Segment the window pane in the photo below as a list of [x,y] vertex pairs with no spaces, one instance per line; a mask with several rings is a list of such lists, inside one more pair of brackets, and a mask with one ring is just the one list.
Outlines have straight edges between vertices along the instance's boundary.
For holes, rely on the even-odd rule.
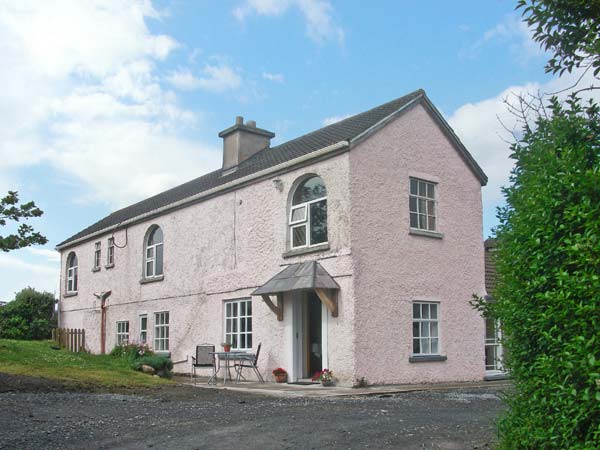
[[425,214],[426,212],[426,200],[418,198],[418,212],[421,214]]
[[426,183],[421,181],[419,181],[419,196],[426,196],[427,194],[426,187]]
[[293,222],[302,221],[306,220],[306,206],[303,206],[298,208],[292,209],[292,213],[291,220]]
[[438,337],[438,322],[431,322],[430,325],[431,337]]
[[146,276],[153,276],[153,261],[148,261],[146,264]]
[[325,186],[320,177],[316,176],[308,179],[298,186],[294,194],[292,205],[296,205],[313,200],[320,198],[325,197],[327,194]]
[[296,227],[292,228],[292,239],[293,241],[292,246],[295,247],[306,245],[306,225]]
[[429,318],[429,304],[421,304],[422,310],[422,317],[425,319]]
[[425,338],[421,338],[423,339],[420,339],[421,347],[421,352],[425,354],[426,354],[430,353],[430,343],[429,339]]
[[226,319],[226,333],[230,333],[231,331],[231,319]]
[[420,348],[420,339],[413,339],[413,352],[414,354],[418,354],[421,353]]
[[252,334],[248,334],[247,337],[247,348],[252,348]]
[[160,227],[158,227],[154,230],[153,235],[153,240],[154,244],[158,244],[163,242],[163,235],[162,231]]
[[436,304],[431,304],[429,305],[430,309],[430,317],[433,319],[437,319],[438,315],[437,314],[438,305]]
[[233,319],[232,324],[232,332],[236,333],[238,330],[238,323],[237,319]]
[[327,242],[327,204],[326,200],[324,200],[310,205],[310,225],[311,229],[310,233],[311,239],[311,245]]
[[414,213],[410,213],[410,226],[413,228],[418,228],[418,214]]
[[429,183],[427,185],[427,196],[430,198],[435,198],[434,193],[434,185]]
[[246,314],[246,302],[241,302],[240,305],[240,314],[241,316],[245,316]]
[[420,337],[419,326],[420,325],[419,322],[413,322],[413,337],[416,338]]
[[419,224],[418,228],[425,229],[426,229],[426,216],[422,214],[420,214],[419,217]]
[[238,304],[237,302],[232,304],[232,313],[233,317],[238,317]]
[[418,193],[418,181],[415,179],[411,179],[410,182],[410,194],[417,195]]
[[430,200],[428,201],[427,202],[427,214],[430,215],[435,215],[435,202]]
[[439,352],[438,345],[438,340],[439,339],[435,338],[431,340],[431,353],[433,353],[435,354]]
[[240,348],[246,348],[246,336],[245,334],[241,334],[240,337]]
[[429,323],[426,322],[421,324],[421,337],[429,337]]
[[420,306],[420,304],[418,303],[414,303],[413,306],[413,318],[415,318],[417,319],[421,317]]
[[152,259],[154,256],[154,247],[149,247],[151,248],[147,248],[146,253],[146,258],[148,259]]
[[247,330],[248,332],[252,332],[252,318],[250,317],[247,322]]
[[249,301],[245,303],[247,303],[247,312],[248,316],[251,316],[252,314],[252,303],[253,302]]
[[246,332],[246,319],[241,319],[240,324],[240,331],[242,332]]
[[155,275],[159,275],[163,274],[163,246],[161,245],[156,247],[156,266]]
[[433,216],[428,216],[428,229],[431,231],[435,231],[436,227],[435,217]]
[[417,198],[412,196],[409,199],[409,211],[412,212],[417,212]]

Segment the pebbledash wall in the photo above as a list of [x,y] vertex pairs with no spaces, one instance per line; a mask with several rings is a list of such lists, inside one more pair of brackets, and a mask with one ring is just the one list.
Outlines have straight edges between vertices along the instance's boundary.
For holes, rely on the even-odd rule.
[[[364,377],[370,383],[401,383],[479,380],[484,378],[484,320],[468,303],[473,293],[485,293],[482,223],[481,184],[425,107],[417,105],[350,152],[351,208],[351,243],[354,266],[354,285],[356,301],[355,322],[355,369],[357,378]],[[412,305],[414,301],[439,302],[440,352],[448,360],[431,362],[409,362],[412,350]],[[436,183],[437,214],[437,231],[444,235],[435,237],[411,234],[409,224],[409,177],[414,177]]]
[[[115,251],[115,268],[104,270],[108,234],[62,251],[61,289],[65,292],[65,261],[70,251],[76,251],[79,265],[79,291],[76,297],[61,298],[61,327],[85,327],[87,343],[93,353],[100,350],[100,307],[92,293],[112,290],[107,317],[107,351],[115,345],[117,320],[129,320],[131,339],[139,335],[139,314],[148,314],[148,341],[153,343],[154,312],[170,312],[170,348],[173,361],[183,361],[193,354],[196,345],[207,342],[217,344],[223,341],[224,300],[244,298],[282,269],[284,265],[307,260],[318,260],[340,285],[338,318],[326,317],[327,364],[344,385],[363,377],[368,383],[408,383],[477,380],[484,378],[484,321],[467,303],[473,293],[484,294],[481,185],[425,107],[417,104],[354,147],[350,151],[149,220],[114,233],[116,243],[127,247]],[[321,176],[327,186],[329,250],[286,259],[281,255],[286,251],[288,200],[293,183],[301,176],[312,173]],[[263,343],[259,366],[269,378],[274,367],[292,368],[292,297],[284,296],[284,320],[280,323],[259,297],[253,297],[253,344]],[[440,302],[441,353],[447,361],[409,363],[412,341],[412,302],[422,300]],[[409,234],[409,176],[437,182],[437,216],[442,239]],[[164,234],[164,281],[141,284],[144,234],[152,224],[160,225]],[[102,242],[102,271],[92,273],[94,242]],[[189,362],[176,364],[175,371],[189,372]],[[284,190],[278,191],[274,179],[281,179]]]
[[[113,290],[108,300],[106,349],[110,351],[116,343],[116,321],[128,320],[130,324],[130,340],[137,340],[140,314],[148,314],[148,342],[153,345],[154,312],[170,311],[170,350],[173,361],[189,360],[175,365],[175,371],[186,372],[190,370],[189,356],[194,355],[195,346],[205,342],[217,345],[224,340],[224,301],[250,297],[251,292],[289,264],[318,258],[323,267],[335,278],[341,288],[339,298],[339,316],[333,319],[329,314],[327,326],[328,361],[342,380],[351,381],[354,374],[352,340],[353,307],[352,270],[350,247],[348,153],[324,160],[169,213],[114,233],[116,244],[125,248],[115,248],[115,268],[105,269],[107,234],[61,251],[61,327],[85,328],[88,348],[95,353],[100,352],[100,303],[92,293]],[[328,203],[328,232],[329,250],[305,255],[283,258],[282,254],[286,252],[288,199],[291,187],[298,178],[311,173],[318,174],[326,184]],[[253,347],[261,343],[260,369],[270,378],[272,369],[279,366],[291,368],[291,298],[285,298],[284,321],[280,322],[259,297],[252,297]],[[141,284],[143,265],[143,242],[146,231],[153,224],[160,225],[164,236],[164,280]],[[77,254],[79,267],[79,286],[77,296],[65,297],[66,258],[72,250]],[[93,273],[94,242],[102,242],[102,270]],[[278,191],[275,179],[281,180],[284,189]]]

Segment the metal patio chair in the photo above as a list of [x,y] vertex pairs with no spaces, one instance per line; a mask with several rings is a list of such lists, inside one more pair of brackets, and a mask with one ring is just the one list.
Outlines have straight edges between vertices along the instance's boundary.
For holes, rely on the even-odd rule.
[[191,382],[195,382],[196,376],[196,369],[201,368],[212,367],[213,371],[213,376],[208,380],[210,385],[210,381],[215,379],[215,358],[214,354],[209,353],[215,351],[215,346],[211,344],[203,344],[196,346],[196,357],[192,356]]
[[258,368],[258,361],[262,344],[260,343],[257,348],[256,354],[243,355],[239,358],[239,362],[234,364],[234,368],[237,374],[236,379],[236,383],[239,383],[241,377],[245,381],[247,381],[245,377],[242,374],[242,369],[247,368],[253,369],[256,374],[258,378],[259,382],[264,383],[265,382]]

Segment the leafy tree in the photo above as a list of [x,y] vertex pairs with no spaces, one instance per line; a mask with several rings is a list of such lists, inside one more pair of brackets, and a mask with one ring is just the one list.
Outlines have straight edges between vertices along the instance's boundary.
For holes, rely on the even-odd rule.
[[505,363],[515,380],[515,392],[507,398],[510,409],[500,423],[501,447],[507,449],[600,449],[600,116],[598,106],[591,103],[584,107],[574,95],[563,105],[555,98],[550,100],[548,115],[540,112],[533,126],[524,125],[523,135],[511,148],[515,166],[511,174],[510,186],[503,189],[507,205],[499,210],[497,264],[499,282],[494,295],[496,301],[487,311],[501,320],[507,357]]
[[[18,193],[14,191],[9,191],[7,196],[0,200],[0,227],[6,225],[8,220],[18,222],[22,219],[28,219],[34,217],[40,217],[44,212],[37,207],[33,201],[25,203],[19,205]],[[5,252],[37,244],[43,245],[47,243],[47,239],[39,233],[34,231],[32,226],[25,224],[21,224],[18,228],[16,234],[9,234],[5,236],[0,235],[0,250]]]
[[518,0],[516,9],[521,9],[525,21],[534,31],[533,39],[540,43],[545,50],[551,51],[553,55],[546,65],[546,71],[563,74],[565,70],[571,72],[573,68],[592,67],[596,77],[600,72],[600,0]]
[[0,308],[0,338],[13,339],[46,339],[50,337],[52,327],[55,326],[54,313],[54,308],[55,300],[53,294],[46,292],[40,292],[30,287],[28,287],[17,293],[14,300]]

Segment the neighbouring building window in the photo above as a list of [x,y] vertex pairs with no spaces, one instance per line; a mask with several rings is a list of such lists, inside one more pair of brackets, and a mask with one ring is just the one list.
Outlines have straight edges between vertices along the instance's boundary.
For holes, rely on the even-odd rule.
[[435,191],[436,185],[433,183],[414,178],[410,178],[410,192],[409,199],[410,221],[410,227],[422,230],[431,231],[436,231],[436,210]]
[[155,314],[154,341],[154,351],[169,351],[169,312],[159,312]]
[[317,176],[313,176],[303,181],[295,190],[293,194],[289,216],[290,240],[292,249],[312,246],[328,242],[327,231],[327,193],[326,188],[321,178]]
[[163,274],[163,234],[161,228],[157,226],[153,226],[147,235],[145,246],[145,263],[144,274],[146,278],[150,278],[159,276]]
[[107,266],[113,266],[114,264],[114,253],[115,249],[114,238],[110,237],[112,238],[108,238],[107,245]]
[[252,299],[231,300],[225,303],[225,342],[229,342],[234,350],[246,350],[252,348]]
[[499,324],[496,320],[489,318],[485,318],[485,324],[486,328],[485,333],[485,363],[486,371],[503,371],[502,362],[502,348],[500,342],[500,329]]
[[94,268],[95,270],[100,269],[101,259],[101,242],[97,242],[95,243],[94,260]]
[[439,344],[439,303],[414,302],[413,305],[413,355],[435,355],[439,354],[440,345]]
[[117,326],[116,345],[127,345],[129,342],[129,321],[117,321]]
[[140,343],[145,344],[147,343],[147,316],[145,313],[144,315],[140,315],[140,335],[139,337]]
[[74,253],[70,253],[67,259],[67,293],[73,293],[77,292],[78,288],[78,264],[77,257]]

